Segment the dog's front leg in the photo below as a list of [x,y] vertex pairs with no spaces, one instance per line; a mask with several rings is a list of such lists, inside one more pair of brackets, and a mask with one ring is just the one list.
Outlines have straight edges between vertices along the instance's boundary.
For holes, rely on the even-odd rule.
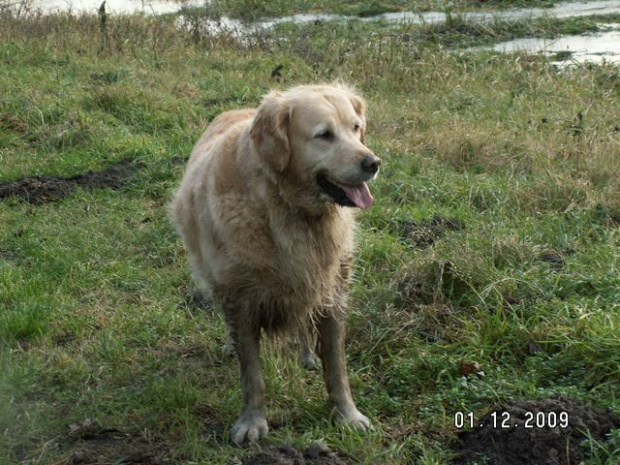
[[240,365],[241,376],[242,406],[241,414],[231,429],[231,440],[239,446],[247,441],[254,442],[266,435],[268,431],[268,426],[265,415],[265,407],[264,396],[265,386],[261,372],[259,352],[260,338],[260,328],[253,325],[248,319],[235,317],[230,326],[232,330],[231,335]]
[[344,342],[345,331],[344,322],[344,316],[327,315],[319,318],[317,328],[319,336],[318,343],[318,352],[323,365],[324,376],[329,398],[334,408],[336,422],[365,430],[370,428],[370,423],[368,418],[359,412],[354,403],[349,385],[346,369]]

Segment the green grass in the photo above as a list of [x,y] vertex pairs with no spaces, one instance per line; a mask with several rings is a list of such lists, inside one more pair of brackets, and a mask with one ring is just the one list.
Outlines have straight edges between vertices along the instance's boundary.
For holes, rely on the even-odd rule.
[[[240,405],[236,363],[221,355],[226,336],[220,314],[188,305],[193,289],[181,245],[166,217],[165,206],[180,178],[182,163],[207,122],[224,109],[255,106],[266,91],[302,83],[341,79],[356,85],[369,101],[368,143],[385,160],[380,177],[372,186],[376,206],[360,215],[359,250],[347,340],[351,381],[359,406],[377,424],[377,434],[345,432],[330,424],[321,375],[306,372],[276,348],[268,348],[263,358],[269,399],[270,443],[305,445],[320,440],[364,463],[447,463],[455,433],[452,419],[456,410],[483,413],[507,399],[535,399],[561,393],[619,412],[617,389],[620,378],[620,280],[618,276],[620,236],[619,81],[616,67],[585,66],[558,71],[542,58],[519,55],[451,53],[444,46],[477,42],[480,33],[460,26],[419,27],[356,23],[283,27],[247,42],[175,30],[170,18],[110,17],[108,44],[103,47],[96,18],[67,16],[16,18],[4,12],[0,21],[0,182],[38,175],[71,176],[131,159],[137,170],[121,190],[76,189],[67,199],[35,206],[10,198],[0,204],[0,463],[66,463],[79,445],[72,433],[88,419],[149,445],[176,463],[231,463],[256,451],[230,447],[226,435]],[[399,232],[404,222],[428,220],[434,216],[459,219],[466,228],[439,232],[432,244],[417,245]],[[617,434],[608,443],[591,442],[591,464],[616,463],[619,451]],[[546,22],[487,28],[484,40],[528,30],[548,30]],[[463,363],[478,363],[486,376],[465,378],[458,368]],[[283,63],[282,83],[271,79],[271,70]],[[577,22],[556,23],[559,33]],[[409,8],[409,3],[387,2],[388,6]]]

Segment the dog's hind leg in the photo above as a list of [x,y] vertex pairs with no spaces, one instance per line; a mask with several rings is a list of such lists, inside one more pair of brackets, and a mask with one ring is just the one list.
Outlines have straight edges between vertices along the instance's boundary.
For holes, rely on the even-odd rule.
[[313,371],[318,369],[320,365],[320,359],[315,354],[313,349],[316,331],[313,324],[309,324],[308,330],[302,329],[299,332],[299,346],[300,344],[299,360],[302,366],[308,370],[312,370]]
[[[307,330],[300,330],[298,334],[299,346],[299,363],[306,369],[312,371],[318,370],[320,366],[320,359],[315,353],[313,349],[315,339],[310,331],[313,331],[313,325]],[[235,353],[235,342],[231,335],[231,332],[229,328],[229,335],[225,345],[222,350],[225,356],[232,357]]]

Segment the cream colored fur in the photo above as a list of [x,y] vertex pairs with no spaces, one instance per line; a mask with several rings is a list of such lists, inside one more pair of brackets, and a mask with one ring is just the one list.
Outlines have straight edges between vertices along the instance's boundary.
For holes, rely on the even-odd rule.
[[[230,431],[232,440],[239,444],[260,439],[268,430],[265,414],[264,387],[259,361],[259,343],[262,332],[303,331],[310,322],[317,332],[317,351],[322,363],[328,392],[337,421],[364,429],[369,427],[369,420],[357,410],[351,396],[346,371],[344,347],[344,328],[347,294],[354,248],[354,208],[341,206],[317,184],[317,176],[324,175],[338,184],[357,186],[375,177],[379,161],[363,142],[365,127],[365,105],[361,98],[343,85],[298,86],[285,93],[271,92],[257,109],[224,112],[212,122],[194,148],[181,184],[172,201],[171,215],[186,246],[191,268],[202,290],[220,304],[223,309],[240,363],[243,400],[241,415]],[[374,174],[360,166],[363,160],[376,163]]]

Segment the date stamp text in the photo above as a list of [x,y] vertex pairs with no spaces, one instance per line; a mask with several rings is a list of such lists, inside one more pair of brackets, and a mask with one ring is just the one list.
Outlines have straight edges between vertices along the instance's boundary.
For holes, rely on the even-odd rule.
[[557,428],[564,429],[569,427],[569,413],[564,411],[556,412],[553,411],[547,412],[540,411],[536,412],[525,411],[516,418],[508,411],[493,411],[482,419],[477,419],[473,412],[455,412],[453,417],[454,421],[454,427],[457,429],[475,429],[479,428],[506,429],[522,428],[525,429],[540,429],[547,428],[552,429]]

